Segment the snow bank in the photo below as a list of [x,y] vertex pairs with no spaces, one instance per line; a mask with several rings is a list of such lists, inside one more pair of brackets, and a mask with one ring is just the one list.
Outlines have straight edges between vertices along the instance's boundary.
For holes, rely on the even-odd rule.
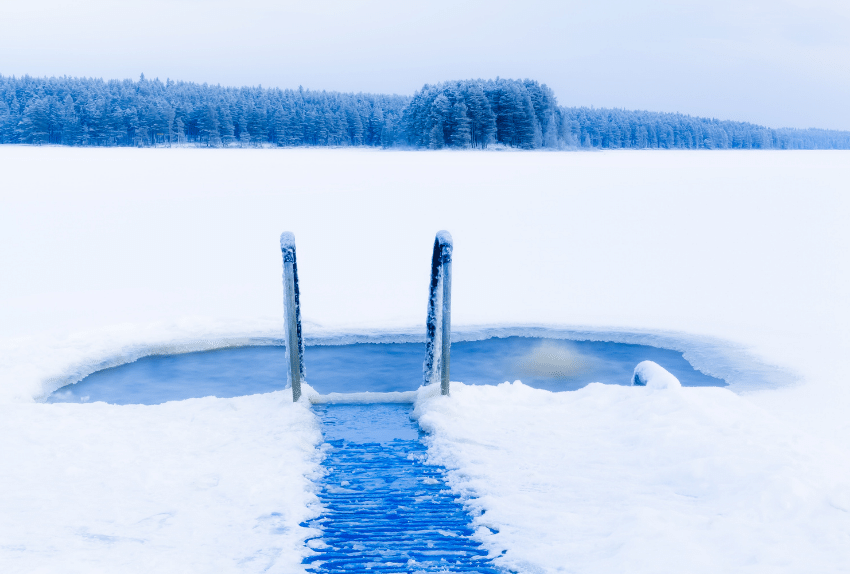
[[553,393],[527,387],[518,382],[496,386],[469,386],[453,382],[450,398],[422,390],[414,411],[420,425],[429,432],[429,462],[449,467],[449,484],[465,495],[468,506],[475,514],[476,537],[486,543],[498,565],[521,572],[624,572],[669,573],[763,572],[767,573],[836,572],[850,569],[850,491],[846,479],[850,470],[847,459],[838,460],[789,430],[783,423],[732,392],[718,388],[657,389],[594,384],[574,392]]
[[305,537],[313,531],[298,524],[318,514],[319,508],[312,481],[318,477],[321,452],[315,449],[321,438],[317,420],[306,405],[292,403],[290,391],[228,399],[195,399],[152,406],[115,406],[104,404],[0,404],[0,572],[132,573],[167,572],[301,572]]
[[677,378],[655,362],[646,360],[640,363],[636,366],[632,377],[632,384],[635,386],[644,386],[651,389],[664,389],[681,388],[681,383]]

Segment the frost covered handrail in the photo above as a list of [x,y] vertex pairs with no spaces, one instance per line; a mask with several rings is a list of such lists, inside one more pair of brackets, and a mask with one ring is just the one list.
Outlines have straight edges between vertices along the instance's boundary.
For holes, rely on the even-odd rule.
[[429,385],[440,381],[442,395],[449,395],[451,308],[451,277],[453,241],[451,234],[444,230],[438,232],[435,239],[432,261],[429,295],[426,337],[426,356],[423,368],[424,384]]
[[302,335],[300,307],[300,296],[298,282],[295,242],[294,234],[290,232],[283,232],[280,237],[280,242],[283,259],[284,309],[284,324],[286,351],[289,365],[288,382],[292,389],[293,401],[298,401],[301,395],[301,383],[305,378],[305,370],[303,360],[304,349]]

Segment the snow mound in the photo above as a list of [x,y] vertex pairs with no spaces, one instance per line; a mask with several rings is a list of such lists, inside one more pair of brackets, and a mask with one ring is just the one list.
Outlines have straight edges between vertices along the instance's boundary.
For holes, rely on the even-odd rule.
[[658,389],[681,388],[681,383],[677,378],[665,369],[653,361],[646,360],[638,364],[635,368],[632,380],[632,386],[644,386],[654,389]]

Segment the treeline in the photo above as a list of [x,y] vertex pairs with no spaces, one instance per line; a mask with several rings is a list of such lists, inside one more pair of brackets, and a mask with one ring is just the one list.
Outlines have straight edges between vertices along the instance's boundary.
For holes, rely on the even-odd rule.
[[142,75],[139,80],[107,81],[84,78],[0,77],[0,143],[55,144],[78,146],[158,146],[162,145],[231,146],[362,146],[428,148],[485,148],[493,145],[524,149],[631,148],[694,149],[850,149],[850,131],[774,129],[747,123],[715,120],[678,114],[559,106],[550,88],[533,80],[469,80],[426,85],[412,97],[408,96],[252,88],[231,88],[184,82],[149,80]]
[[560,108],[561,119],[567,144],[576,147],[612,149],[629,148],[695,149],[850,149],[850,131],[781,128],[773,129],[749,123],[717,120],[678,114],[612,109]]
[[270,144],[285,146],[391,146],[395,144],[401,115],[410,97],[363,94],[255,88],[230,88],[185,82],[149,80],[142,75],[140,80],[107,81],[83,78],[0,77],[0,143],[62,144],[76,146],[154,146],[186,143],[212,147],[236,145],[255,146]]
[[403,125],[409,145],[422,148],[461,147],[484,147],[493,143],[526,149],[549,148],[645,149],[850,149],[850,132],[814,129],[772,129],[749,123],[702,118],[679,114],[612,109],[572,108],[558,106],[554,95],[548,87],[531,80],[522,81],[497,79],[450,82],[424,88],[416,93],[404,112]]

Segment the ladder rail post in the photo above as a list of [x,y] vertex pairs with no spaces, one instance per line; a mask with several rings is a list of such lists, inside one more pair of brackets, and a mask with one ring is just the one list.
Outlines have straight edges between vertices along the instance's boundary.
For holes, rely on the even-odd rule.
[[[450,357],[451,335],[451,292],[452,270],[452,262],[451,258],[452,244],[448,243],[443,245],[441,256],[442,266],[442,306],[441,339],[442,346],[441,353],[441,395],[449,395],[450,387]],[[448,240],[451,241],[450,235]]]
[[448,395],[450,391],[451,300],[451,270],[453,239],[448,231],[439,231],[436,236],[433,250],[426,333],[426,358],[423,366],[424,384],[429,385],[440,381],[442,395]]
[[280,239],[283,262],[284,303],[284,323],[286,350],[289,361],[289,380],[292,389],[293,401],[297,402],[301,395],[301,383],[304,378],[303,351],[303,344],[301,328],[300,303],[294,233],[288,232],[283,232]]

